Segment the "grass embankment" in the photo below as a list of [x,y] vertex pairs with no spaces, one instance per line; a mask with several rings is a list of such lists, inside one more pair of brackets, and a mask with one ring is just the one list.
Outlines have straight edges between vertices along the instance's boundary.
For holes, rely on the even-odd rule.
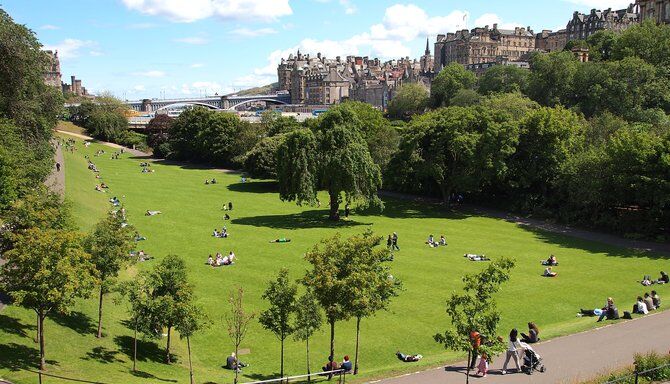
[[[492,258],[512,257],[518,264],[498,298],[502,314],[501,335],[514,326],[523,331],[528,320],[539,324],[544,339],[596,327],[595,319],[575,317],[579,308],[603,305],[606,297],[613,296],[623,310],[645,289],[635,282],[645,275],[667,269],[667,258],[636,252],[516,226],[506,221],[464,213],[447,212],[438,206],[386,199],[384,212],[358,212],[348,221],[336,224],[326,221],[326,208],[301,207],[280,201],[274,183],[265,180],[241,184],[239,175],[195,167],[154,163],[154,173],[141,174],[140,159],[126,154],[118,160],[110,160],[111,149],[96,143],[85,149],[79,142],[77,151],[65,154],[66,196],[73,204],[75,217],[82,230],[89,230],[110,208],[107,198],[118,196],[127,209],[129,220],[147,239],[136,247],[159,259],[172,252],[185,258],[197,296],[214,323],[208,330],[192,338],[193,362],[197,382],[232,382],[232,373],[220,367],[232,349],[222,317],[228,309],[227,295],[237,285],[245,287],[247,308],[258,312],[266,307],[260,297],[268,282],[281,267],[287,267],[295,279],[301,277],[307,267],[303,254],[322,238],[341,232],[343,236],[360,233],[369,227],[382,236],[397,230],[401,249],[393,263],[393,275],[403,280],[405,289],[388,310],[362,322],[361,345],[361,379],[412,371],[461,357],[434,343],[432,335],[449,327],[444,302],[452,291],[461,287],[461,275],[482,269],[484,264],[465,260],[463,253],[483,253]],[[70,316],[49,319],[45,327],[50,373],[108,383],[147,383],[162,380],[188,382],[186,343],[175,337],[174,350],[178,362],[170,366],[162,364],[164,340],[140,343],[139,374],[131,375],[132,332],[125,324],[127,304],[115,305],[112,294],[105,300],[104,339],[94,338],[97,299],[80,300]],[[35,375],[21,369],[35,367],[38,346],[34,343],[34,313],[10,305],[0,316],[0,375],[18,383],[35,383]],[[274,377],[279,369],[279,342],[255,321],[242,347],[251,351],[241,358],[252,365],[243,372],[244,380]],[[338,361],[345,353],[353,357],[355,321],[337,323],[336,350]],[[286,347],[286,373],[297,374],[305,373],[304,344],[288,340]],[[314,371],[325,362],[328,352],[328,334],[326,326],[310,341]],[[208,254],[232,250],[239,256],[236,266],[213,269],[204,264]],[[542,278],[540,261],[555,253],[560,262],[556,279]],[[106,193],[95,192],[96,178],[86,167],[85,155],[89,155],[101,171],[104,182],[112,188]],[[395,359],[395,350],[424,355],[420,364],[406,364]],[[450,245],[434,249],[423,244],[430,234],[445,234]],[[121,279],[130,279],[137,271],[153,267],[155,260],[133,266]],[[228,239],[212,239],[211,231],[226,224],[231,235]],[[221,205],[233,201],[232,221],[223,222]],[[272,244],[267,241],[281,237],[292,238],[289,244]],[[145,210],[161,210],[162,216],[144,217]],[[217,185],[204,185],[205,179],[217,178]],[[107,155],[94,157],[97,149],[106,149]],[[657,287],[662,297],[668,292],[668,287]]]

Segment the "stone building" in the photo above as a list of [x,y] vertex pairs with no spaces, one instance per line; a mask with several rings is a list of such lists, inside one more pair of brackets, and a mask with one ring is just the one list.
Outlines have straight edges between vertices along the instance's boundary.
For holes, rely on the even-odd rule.
[[568,23],[566,28],[567,32],[567,41],[578,40],[584,40],[599,31],[604,30],[610,30],[616,32],[620,32],[639,22],[638,14],[635,10],[635,5],[631,4],[627,9],[613,11],[612,9],[600,10],[593,9],[589,14],[574,12],[573,17]]
[[564,49],[567,43],[567,29],[562,29],[558,31],[544,30],[536,35],[536,49],[542,51],[549,52],[560,51]]
[[45,50],[46,55],[47,53],[48,59],[46,69],[44,73],[44,82],[48,85],[56,88],[60,90],[61,88],[61,72],[60,63],[58,55],[58,51]]
[[287,59],[282,59],[277,69],[279,91],[288,91],[291,96],[291,104],[322,105],[330,105],[338,103],[343,99],[347,98],[368,103],[378,108],[384,109],[397,88],[405,82],[421,82],[429,87],[433,72],[433,59],[428,45],[421,60],[412,60],[407,57],[383,62],[377,58],[371,58],[364,56],[348,56],[344,59],[338,56],[334,59],[328,59],[320,54],[315,56],[305,55],[299,52],[295,55],[291,54]]
[[494,24],[492,29],[488,26],[475,28],[469,31],[463,30],[452,33],[438,35],[435,47],[434,69],[437,73],[445,66],[454,62],[465,65],[493,62],[498,57],[506,57],[510,60],[514,61],[535,50],[535,35],[531,29],[517,27],[513,30],[499,29],[497,24]]
[[89,96],[89,95],[85,87],[82,86],[82,80],[77,78],[72,74],[70,84],[65,83],[61,83],[62,93],[71,93],[77,96]]
[[658,23],[663,23],[670,24],[670,0],[637,0],[636,4],[638,7],[640,21],[650,20],[654,20]]

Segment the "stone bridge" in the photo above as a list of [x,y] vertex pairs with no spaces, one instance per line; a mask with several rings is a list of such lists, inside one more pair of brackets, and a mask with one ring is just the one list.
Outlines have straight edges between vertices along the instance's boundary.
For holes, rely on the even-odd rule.
[[287,93],[279,93],[275,94],[240,96],[236,95],[218,96],[210,96],[194,98],[172,99],[146,99],[135,101],[128,101],[124,103],[132,109],[139,112],[154,113],[157,111],[169,109],[173,107],[186,106],[201,106],[215,110],[235,110],[236,107],[255,102],[263,102],[283,105],[290,104],[290,95]]

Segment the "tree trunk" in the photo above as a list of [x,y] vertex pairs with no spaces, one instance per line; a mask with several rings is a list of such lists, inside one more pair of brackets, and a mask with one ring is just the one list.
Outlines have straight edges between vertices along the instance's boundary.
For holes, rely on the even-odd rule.
[[44,329],[44,320],[45,316],[43,310],[40,309],[38,314],[39,324],[38,326],[39,330],[39,337],[40,359],[40,371],[46,370],[45,365],[45,352]]
[[309,338],[306,338],[306,348],[307,356],[306,354],[307,362],[307,367],[308,383],[311,383],[311,378],[310,363],[309,344]]
[[166,354],[166,363],[169,364],[171,363],[170,353],[171,335],[171,327],[170,325],[167,329],[167,335]]
[[238,354],[239,344],[236,344],[235,349],[235,356],[237,360],[235,370],[234,384],[237,384],[238,382],[239,364],[239,359]]
[[358,372],[358,367],[359,347],[359,343],[360,325],[361,317],[357,317],[356,328],[356,341],[355,352],[354,373],[355,376]]
[[99,302],[99,314],[98,325],[97,338],[101,338],[102,336],[102,318],[103,298],[103,288],[102,283],[100,287]]
[[334,360],[335,359],[334,348],[335,327],[335,320],[330,320],[330,355],[333,359]]
[[330,200],[330,204],[329,219],[335,221],[339,221],[339,194],[338,194],[333,191],[329,191]]
[[194,384],[194,378],[192,365],[191,356],[190,341],[190,337],[187,336],[187,345],[189,361],[190,380],[190,384]]
[[137,329],[138,325],[137,324],[137,319],[135,322],[134,333],[134,337],[133,356],[133,372],[137,371],[136,370],[137,352]]
[[39,343],[39,339],[41,330],[40,329],[41,327],[39,313],[40,312],[36,311],[37,325],[37,332],[34,341],[35,343]]
[[280,357],[281,361],[280,368],[280,377],[283,378],[284,376],[284,337],[282,334],[281,343],[281,352]]

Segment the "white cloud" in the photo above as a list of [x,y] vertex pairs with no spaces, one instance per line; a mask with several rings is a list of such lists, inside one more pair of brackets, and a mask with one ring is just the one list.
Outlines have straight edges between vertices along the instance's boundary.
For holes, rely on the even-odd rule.
[[91,50],[90,52],[89,50],[89,55],[97,57],[99,56],[103,56],[103,52],[102,52],[98,50]]
[[40,27],[39,28],[39,29],[44,30],[58,30],[61,28],[58,26],[47,24]]
[[146,14],[165,17],[174,22],[191,22],[211,17],[215,17],[226,20],[234,20],[241,19],[265,21],[273,21],[283,16],[291,15],[292,11],[288,0],[122,0],[127,8]]
[[203,45],[208,43],[208,40],[202,37],[186,37],[182,38],[178,38],[173,41],[177,42],[194,45]]
[[134,72],[133,75],[135,76],[144,77],[157,78],[166,76],[166,74],[164,71],[154,70],[148,70],[150,71],[138,72]]
[[244,28],[237,28],[239,29],[232,30],[231,33],[238,36],[243,37],[256,37],[269,35],[278,33],[275,29],[269,28],[252,29]]
[[204,67],[204,64],[200,63],[195,63],[190,65],[190,68],[200,68]]
[[344,8],[345,14],[349,14],[348,15],[356,13],[357,9],[355,5],[349,0],[339,0],[340,5]]
[[[85,48],[97,48],[98,44],[96,41],[73,39],[69,38],[64,40],[60,43],[52,45],[45,45],[43,48],[47,50],[58,51],[59,57],[65,60],[78,57],[81,55],[81,50]],[[92,52],[98,52],[96,49]]]
[[633,1],[629,0],[563,0],[577,5],[586,7],[590,8],[594,8],[602,10],[610,8],[615,9],[624,9],[628,7]]

